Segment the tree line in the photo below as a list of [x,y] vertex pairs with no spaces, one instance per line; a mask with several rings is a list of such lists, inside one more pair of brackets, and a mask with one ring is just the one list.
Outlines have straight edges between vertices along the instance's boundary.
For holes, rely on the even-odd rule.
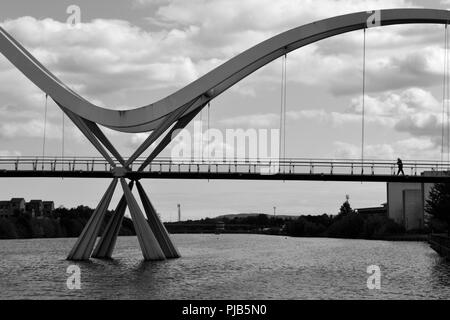
[[435,184],[431,189],[427,200],[425,206],[425,211],[431,216],[430,222],[430,226],[431,232],[445,232],[445,230],[450,238],[450,183],[441,183],[439,184]]
[[[95,209],[84,206],[77,206],[79,207],[69,209],[62,207],[55,209],[50,215],[40,218],[33,218],[29,213],[15,213],[14,216],[7,218],[0,218],[0,239],[46,238],[78,237]],[[134,227],[131,219],[124,217],[119,235],[135,235]],[[112,215],[114,211],[107,211],[106,216],[100,228],[100,235],[103,231],[107,222]]]
[[[319,237],[362,238],[368,239],[401,234],[405,233],[404,228],[385,215],[375,214],[360,214],[351,208],[349,201],[344,201],[337,215],[305,215],[294,218],[285,218],[261,214],[230,218],[226,217],[218,219],[208,218],[197,220],[190,220],[180,223],[165,223],[169,232],[209,232],[215,229],[215,225],[220,221],[224,223],[226,230],[233,232],[280,234],[292,236]],[[13,216],[8,218],[0,218],[0,239],[78,237],[95,209],[84,206],[79,206],[69,209],[62,207],[56,209],[48,216],[41,218],[34,218],[25,213],[17,213]],[[429,226],[427,231],[448,232],[450,237],[450,184],[435,184],[431,190],[428,199],[425,204],[425,211],[430,217]],[[119,235],[136,235],[131,219],[124,217]],[[103,231],[107,222],[112,215],[114,211],[107,211],[106,216],[100,229],[100,235]]]

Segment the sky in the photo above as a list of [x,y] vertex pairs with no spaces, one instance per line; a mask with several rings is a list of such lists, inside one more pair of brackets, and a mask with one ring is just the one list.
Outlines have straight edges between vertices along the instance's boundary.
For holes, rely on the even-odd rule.
[[[117,109],[130,109],[154,102],[174,92],[243,51],[281,32],[318,20],[347,13],[388,8],[422,7],[448,9],[450,1],[313,0],[195,0],[49,1],[1,0],[0,24],[42,63],[79,94],[100,106]],[[403,25],[368,29],[366,34],[365,157],[375,159],[415,159],[438,160],[441,156],[441,143],[444,55],[444,27],[440,25]],[[286,157],[311,158],[359,158],[361,153],[361,135],[363,30],[359,30],[320,41],[288,54],[286,74]],[[169,180],[147,180],[143,183],[164,222],[177,219],[177,203],[181,204],[183,220],[231,213],[252,212],[272,213],[275,205],[279,214],[336,214],[348,193],[352,207],[377,206],[386,201],[386,185],[382,183],[211,181]],[[45,95],[0,54],[0,156],[43,155]],[[210,111],[210,126],[224,132],[228,129],[274,129],[279,128],[282,60],[278,59],[255,72],[212,101]],[[56,205],[70,207],[82,204],[95,207],[110,182],[106,180],[84,179],[1,179],[0,184],[0,199],[18,198],[54,200]],[[62,155],[63,135],[63,120],[61,111],[53,102],[48,103],[45,155]],[[66,118],[64,124],[64,156],[99,156],[96,151]],[[124,134],[104,129],[121,153],[129,156],[148,134]],[[79,28],[69,28],[67,8],[76,4],[81,11]],[[114,208],[121,194],[118,189],[110,206]],[[206,120],[204,110],[195,120]],[[172,145],[160,156],[169,156]]]

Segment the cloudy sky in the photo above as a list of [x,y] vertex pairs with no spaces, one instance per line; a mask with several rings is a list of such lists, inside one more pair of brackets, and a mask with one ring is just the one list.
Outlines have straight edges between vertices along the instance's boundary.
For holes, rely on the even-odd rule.
[[[238,0],[145,0],[49,1],[2,0],[0,7],[0,24],[49,69],[80,94],[96,104],[110,108],[129,109],[148,104],[166,96],[248,48],[276,34],[315,20],[358,11],[400,7],[449,8],[450,1],[396,0],[385,1],[327,0]],[[444,27],[432,25],[404,25],[369,29],[367,33],[366,91],[366,157],[381,159],[441,159],[441,120],[444,59]],[[286,156],[308,158],[360,158],[361,130],[362,65],[363,31],[358,31],[327,39],[292,52],[287,56],[287,95]],[[158,181],[143,182],[164,221],[176,219],[177,203],[181,203],[183,218],[197,218],[228,213],[251,212],[272,212],[275,205],[279,214],[307,214],[336,213],[348,193],[353,207],[377,206],[386,200],[386,185],[377,183],[209,181]],[[0,156],[42,155],[45,95],[0,55]],[[276,60],[245,79],[213,101],[211,107],[211,127],[223,130],[231,128],[279,128],[281,60]],[[96,206],[109,181],[63,179],[3,179],[0,183],[0,199],[16,197],[53,199],[57,205],[72,206],[80,204]],[[62,147],[62,113],[52,102],[48,105],[46,155],[60,155]],[[65,124],[65,155],[90,156],[98,154],[66,119]],[[107,130],[108,134],[123,154],[131,154],[146,134],[120,134]],[[67,7],[76,4],[81,8],[81,26],[71,30],[67,24]],[[112,207],[120,195],[117,191]]]

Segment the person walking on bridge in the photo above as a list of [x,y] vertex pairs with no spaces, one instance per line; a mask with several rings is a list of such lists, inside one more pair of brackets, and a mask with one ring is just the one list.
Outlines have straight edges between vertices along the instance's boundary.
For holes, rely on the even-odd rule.
[[401,172],[404,177],[405,174],[403,170],[403,163],[401,159],[399,157],[397,160],[398,171],[397,174],[398,176]]

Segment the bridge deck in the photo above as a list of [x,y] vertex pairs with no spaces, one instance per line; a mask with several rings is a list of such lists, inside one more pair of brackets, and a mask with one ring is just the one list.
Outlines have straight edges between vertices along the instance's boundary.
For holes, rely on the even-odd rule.
[[[450,163],[431,161],[404,161],[404,169],[405,175],[396,175],[397,166],[395,162],[387,160],[362,160],[310,159],[241,159],[214,161],[200,159],[178,160],[161,158],[152,162],[145,171],[137,172],[131,168],[124,176],[130,179],[207,179],[252,180],[285,180],[340,181],[395,182],[428,182],[432,183],[443,182],[450,182]],[[113,174],[111,166],[102,158],[74,157],[22,157],[10,158],[0,157],[0,177],[7,178],[112,178]],[[138,168],[142,159],[138,159],[134,165]]]
[[[228,173],[204,172],[160,172],[154,171],[150,172],[146,171],[141,173],[133,172],[128,172],[125,177],[131,179],[198,179],[221,180],[267,180],[302,181],[300,180],[311,181],[339,181],[358,182],[362,181],[369,182],[408,182],[431,183],[450,183],[450,176],[434,176],[412,175],[399,176],[395,175],[367,174],[326,174],[320,173],[316,174],[286,173],[271,174],[251,173],[232,172]],[[48,171],[18,170],[17,171],[7,170],[0,170],[0,178],[97,178],[113,178],[113,173],[106,171],[60,171],[62,170]]]

